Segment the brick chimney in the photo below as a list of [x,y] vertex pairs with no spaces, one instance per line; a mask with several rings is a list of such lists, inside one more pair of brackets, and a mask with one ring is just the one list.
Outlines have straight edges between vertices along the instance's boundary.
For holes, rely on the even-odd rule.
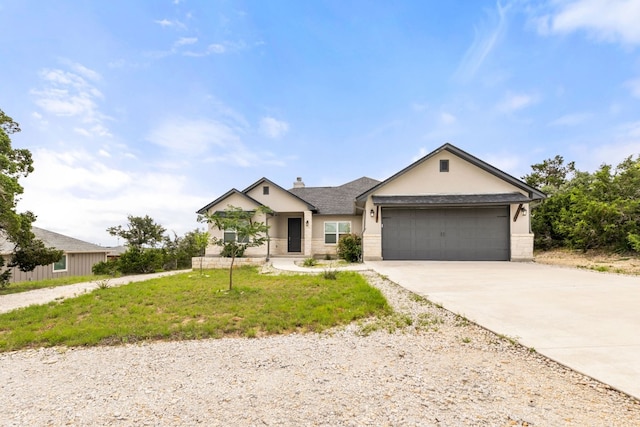
[[303,182],[301,177],[297,177],[295,182],[293,184],[293,188],[304,188],[305,186],[304,182]]

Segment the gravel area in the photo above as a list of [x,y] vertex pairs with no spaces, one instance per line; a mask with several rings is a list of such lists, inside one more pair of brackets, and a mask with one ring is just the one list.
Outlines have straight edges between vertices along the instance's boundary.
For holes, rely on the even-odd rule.
[[150,343],[114,347],[37,349],[0,354],[1,426],[172,426],[176,425],[239,426],[477,426],[640,426],[640,402],[600,383],[557,364],[528,349],[518,346],[414,295],[373,273],[365,273],[373,285],[381,289],[398,313],[390,318],[356,323],[321,334],[292,335],[250,339],[231,339]]

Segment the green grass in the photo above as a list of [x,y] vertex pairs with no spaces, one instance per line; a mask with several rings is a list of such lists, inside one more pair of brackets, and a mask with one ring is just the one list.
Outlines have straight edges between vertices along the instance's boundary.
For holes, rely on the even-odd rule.
[[0,288],[0,296],[5,295],[29,291],[44,288],[63,286],[78,283],[96,281],[111,278],[111,276],[101,275],[89,275],[87,276],[72,276],[36,281],[28,281],[10,284],[4,288]]
[[320,275],[260,275],[255,268],[240,268],[234,272],[234,290],[228,291],[228,270],[207,270],[205,275],[194,273],[181,274],[117,287],[102,289],[74,298],[39,306],[28,307],[0,315],[0,352],[33,347],[61,345],[66,346],[82,346],[105,345],[152,340],[216,338],[239,336],[251,337],[296,332],[320,331],[366,317],[387,315],[393,312],[378,289],[372,288],[360,274],[342,271],[335,280],[326,280]]

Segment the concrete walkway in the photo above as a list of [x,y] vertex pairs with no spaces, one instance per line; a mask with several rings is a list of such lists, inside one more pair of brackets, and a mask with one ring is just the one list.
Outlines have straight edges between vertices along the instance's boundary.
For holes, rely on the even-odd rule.
[[385,261],[381,262],[367,262],[366,265],[404,287],[499,334],[516,339],[522,344],[562,364],[640,399],[640,277],[611,274],[530,263],[478,262]]
[[[15,309],[38,304],[44,304],[55,300],[59,300],[76,296],[97,289],[100,284],[96,281],[84,282],[70,285],[39,289],[25,292],[11,294],[0,296],[0,313],[8,312]],[[108,286],[118,286],[134,282],[138,282],[160,277],[192,271],[190,270],[179,270],[173,271],[149,274],[125,276],[108,280]]]
[[363,264],[352,264],[345,266],[333,266],[330,261],[320,261],[323,263],[330,263],[327,265],[321,265],[313,267],[305,267],[297,265],[296,260],[301,262],[304,260],[292,258],[271,258],[270,261],[273,268],[284,271],[307,273],[314,273],[312,272],[322,273],[324,270],[329,269],[340,271],[363,271],[372,269],[371,265]]

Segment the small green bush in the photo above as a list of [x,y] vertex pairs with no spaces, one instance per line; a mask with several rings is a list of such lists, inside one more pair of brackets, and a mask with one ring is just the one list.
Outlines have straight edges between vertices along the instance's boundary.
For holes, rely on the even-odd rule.
[[306,258],[303,262],[303,266],[308,267],[312,267],[316,265],[317,265],[317,260],[316,260],[313,258]]
[[119,267],[122,274],[139,274],[152,273],[162,269],[164,259],[161,249],[149,248],[144,248],[131,247],[126,252],[121,255],[119,262]]
[[119,270],[119,261],[116,259],[110,259],[110,260],[97,263],[93,265],[92,270],[93,274],[98,275],[105,275],[114,276],[118,274]]
[[337,270],[333,269],[325,269],[323,273],[323,278],[327,280],[337,280],[338,272]]
[[338,243],[338,257],[345,260],[349,262],[358,262],[361,260],[362,250],[362,242],[361,237],[355,234],[349,234],[341,237]]

